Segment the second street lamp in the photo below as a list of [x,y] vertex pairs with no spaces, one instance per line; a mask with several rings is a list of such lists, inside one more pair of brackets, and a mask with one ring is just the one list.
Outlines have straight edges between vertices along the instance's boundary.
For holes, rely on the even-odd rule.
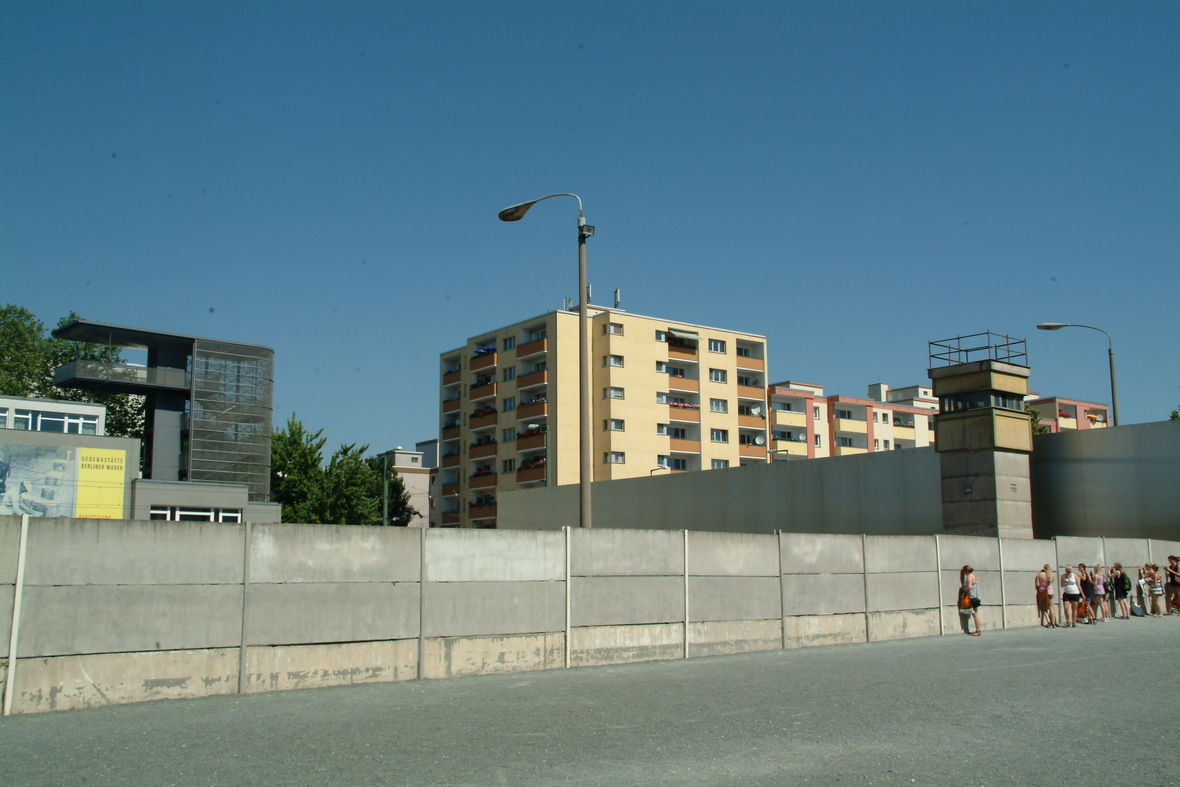
[[[586,267],[586,238],[594,235],[594,227],[586,224],[580,196],[570,193],[558,193],[508,207],[498,212],[501,221],[517,221],[523,218],[529,209],[538,202],[554,197],[565,196],[575,198],[578,202],[579,324],[580,395],[580,494],[579,525],[584,528],[592,528],[591,507],[591,438],[590,359],[587,274]],[[549,470],[547,466],[545,475],[549,478]],[[548,435],[546,435],[546,444],[548,453]]]
[[1115,355],[1113,349],[1113,342],[1109,333],[1103,329],[1088,325],[1045,322],[1035,326],[1040,330],[1054,331],[1069,327],[1080,327],[1098,331],[1106,335],[1108,342],[1108,348],[1112,405],[1112,418],[1114,427],[1119,425],[1119,413],[1115,364]]

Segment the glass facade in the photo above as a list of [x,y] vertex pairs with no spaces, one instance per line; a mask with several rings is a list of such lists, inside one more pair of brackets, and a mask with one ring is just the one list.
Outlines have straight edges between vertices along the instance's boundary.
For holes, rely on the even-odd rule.
[[194,343],[191,365],[192,381],[187,448],[188,458],[187,480],[244,484],[248,485],[250,501],[269,501],[271,434],[273,403],[273,352],[263,347],[197,339]]

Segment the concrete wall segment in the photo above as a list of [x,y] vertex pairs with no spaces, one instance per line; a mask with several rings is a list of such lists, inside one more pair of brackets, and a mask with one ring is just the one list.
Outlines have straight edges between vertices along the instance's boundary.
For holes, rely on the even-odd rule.
[[776,577],[707,576],[689,578],[689,622],[756,620],[779,620],[782,614],[780,580]]
[[517,582],[436,582],[425,585],[426,605],[423,629],[426,637],[488,636],[563,631],[565,626],[565,591],[563,582],[521,581]]
[[7,658],[10,644],[12,616],[15,592],[14,585],[0,585],[0,658]]
[[248,645],[279,645],[333,642],[357,642],[417,638],[419,629],[419,600],[417,583],[299,583],[251,584],[247,605],[246,637]]
[[997,539],[980,538],[951,535],[939,537],[940,564],[944,570],[951,568],[960,569],[964,565],[970,565],[978,571],[991,570],[999,570],[999,547]]
[[158,585],[241,584],[243,575],[243,541],[244,525],[219,523],[80,519],[30,519],[25,582],[27,586],[82,585]]
[[866,566],[869,573],[934,571],[936,567],[935,542],[931,536],[868,536],[866,542]]
[[[0,519],[0,586],[5,584],[14,585],[17,571],[18,552],[21,528],[21,516],[2,515]],[[0,610],[0,615],[4,614]]]
[[1076,569],[1079,563],[1084,563],[1089,567],[1103,562],[1103,547],[1101,538],[1077,537],[1068,537],[1060,536],[1056,538],[1059,566],[1055,573],[1059,573],[1061,567],[1069,563]]
[[690,624],[688,629],[691,657],[726,655],[748,652],[775,650],[782,647],[782,635],[781,620],[733,620],[731,621],[699,622]]
[[1039,572],[1045,564],[1053,565],[1055,561],[1055,551],[1053,541],[1018,539],[1005,539],[1003,541],[1003,559],[1005,571],[1026,571]]
[[609,577],[572,577],[570,582],[571,604],[571,625],[576,626],[629,625],[684,621],[684,582],[682,577]]
[[784,638],[787,649],[803,647],[843,644],[862,643],[866,641],[866,616],[862,614],[842,614],[838,615],[819,615],[792,617],[787,617]]
[[880,574],[869,574],[867,578],[867,597],[870,612],[927,609],[937,609],[939,600],[936,572],[930,571]]
[[594,666],[656,660],[683,658],[684,626],[682,622],[665,624],[596,626],[575,628],[571,631],[571,645],[570,666]]
[[565,537],[563,532],[529,531],[490,531],[467,529],[436,529],[426,532],[426,582],[529,582],[565,580]]
[[[991,606],[1000,604],[1000,573],[996,571],[984,571],[976,570],[975,574],[979,583],[978,587],[982,605]],[[945,569],[941,572],[942,600],[944,606],[957,608],[958,594],[961,582],[960,578],[959,567]],[[1005,577],[1005,592],[1014,593],[1020,600],[1027,601],[1028,590],[1021,584],[1011,585]],[[1032,578],[1036,572],[1029,575],[1028,588],[1032,588]],[[938,606],[937,602],[931,606]]]
[[863,542],[861,536],[791,533],[782,533],[782,570],[784,574],[853,573],[863,573]]
[[372,642],[347,642],[327,644],[267,647],[251,647],[247,651],[245,691],[250,693],[386,682],[411,679],[416,676],[417,640],[397,640]]
[[779,572],[778,539],[776,535],[697,532],[688,532],[688,574],[698,576],[778,577]]
[[848,613],[863,613],[865,609],[864,574],[789,574],[782,577],[783,608],[786,616],[807,616],[836,615]]
[[571,532],[571,574],[575,576],[648,576],[683,575],[684,570],[683,549],[683,534],[676,531],[654,530],[590,529],[575,528]]
[[252,527],[250,579],[252,583],[305,582],[327,583],[350,582],[417,582],[420,570],[420,536],[417,529],[328,525],[256,525]]

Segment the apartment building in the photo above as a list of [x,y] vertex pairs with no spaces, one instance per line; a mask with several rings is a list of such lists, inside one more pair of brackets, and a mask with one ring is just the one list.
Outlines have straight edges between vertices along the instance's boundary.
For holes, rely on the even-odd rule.
[[1072,430],[1098,428],[1104,428],[1110,425],[1108,405],[1100,403],[1087,402],[1054,396],[1039,398],[1034,394],[1026,398],[1024,407],[1038,410],[1040,417],[1040,423],[1054,433],[1064,430]]
[[[767,462],[769,440],[766,399],[766,340],[763,336],[688,324],[590,306],[593,481],[726,467]],[[536,486],[575,484],[579,479],[579,369],[578,316],[574,311],[557,310],[471,338],[465,345],[440,355],[440,521],[442,526],[495,527],[497,493]]]
[[825,396],[823,385],[788,380],[770,385],[767,389],[770,417],[772,461],[849,455],[927,446],[933,443],[933,411],[937,411],[937,401],[931,398],[928,387],[916,386],[891,392],[886,384],[875,384],[869,387],[869,398],[863,399],[839,395]]

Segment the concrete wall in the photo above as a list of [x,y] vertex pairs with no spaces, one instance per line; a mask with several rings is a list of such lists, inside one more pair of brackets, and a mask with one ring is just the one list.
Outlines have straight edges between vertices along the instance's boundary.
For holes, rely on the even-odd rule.
[[[1062,537],[1054,541],[962,537],[636,530],[494,531],[116,520],[31,519],[22,545],[20,517],[0,517],[0,679],[7,678],[9,635],[19,612],[12,712],[38,712],[145,700],[619,663],[935,635],[961,630],[955,606],[959,567],[970,562],[981,582],[983,628],[1036,625],[1032,578],[1043,564],[1120,562],[1129,567],[1180,552],[1180,541]],[[19,611],[14,603],[22,551],[24,571]]]

